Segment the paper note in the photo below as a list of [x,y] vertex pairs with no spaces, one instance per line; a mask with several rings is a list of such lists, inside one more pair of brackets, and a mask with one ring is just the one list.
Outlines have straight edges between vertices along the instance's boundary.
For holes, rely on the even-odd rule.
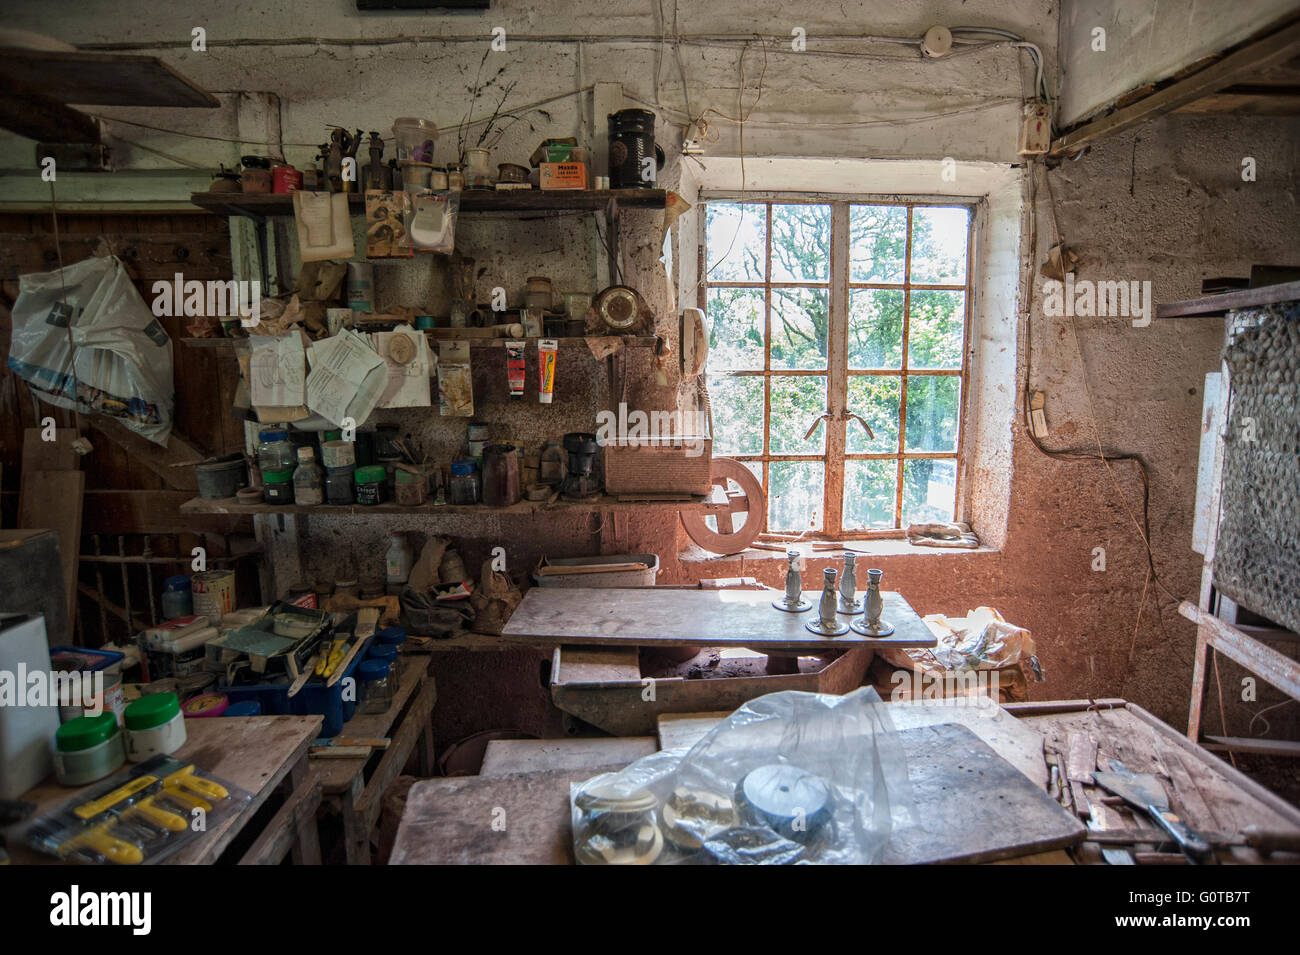
[[[378,405],[385,408],[406,407],[426,407],[431,405],[430,376],[434,362],[434,357],[423,332],[398,328],[392,332],[375,333],[372,337],[375,341],[377,351],[385,360],[387,375],[386,386]],[[391,355],[391,343],[397,335],[407,339],[414,349],[414,357],[405,363],[394,361]]]
[[313,344],[310,351],[311,371],[306,380],[306,399],[309,409],[341,427],[345,418],[352,418],[356,425],[364,423],[379,400],[387,383],[386,364],[361,334],[343,328],[338,334]]
[[305,356],[301,338],[296,331],[282,338],[254,337],[250,339],[253,349],[250,361],[250,385],[253,404],[257,406],[298,406],[304,402]]

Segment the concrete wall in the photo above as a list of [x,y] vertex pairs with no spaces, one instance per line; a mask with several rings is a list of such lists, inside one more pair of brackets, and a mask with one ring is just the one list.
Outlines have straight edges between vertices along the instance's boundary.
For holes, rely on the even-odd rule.
[[[1166,79],[1190,64],[1242,41],[1282,18],[1300,13],[1300,5],[1293,0],[1238,0],[1228,3],[1211,0],[1062,0],[1060,15],[1060,38],[1061,92],[1056,123],[1062,126],[1073,124],[1111,104],[1118,96],[1151,82]],[[1105,50],[1095,50],[1093,31],[1104,30]]]

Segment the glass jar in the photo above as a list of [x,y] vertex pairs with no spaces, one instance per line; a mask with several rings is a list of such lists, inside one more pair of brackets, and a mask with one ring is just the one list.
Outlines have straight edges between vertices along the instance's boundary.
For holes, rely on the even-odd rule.
[[398,466],[395,475],[395,499],[398,504],[406,506],[417,506],[426,502],[428,495],[428,478],[422,467],[402,464]]
[[384,499],[384,488],[386,481],[386,469],[381,465],[371,465],[356,468],[354,473],[355,493],[356,503],[362,505],[376,505],[382,503]]
[[354,503],[354,494],[353,479],[354,467],[350,465],[343,467],[327,468],[325,478],[325,492],[326,502],[331,505],[348,505]]
[[400,682],[402,666],[398,646],[379,644],[372,647],[368,654],[367,659],[381,661],[387,664],[390,678],[395,692],[397,687]]
[[391,706],[394,698],[394,688],[387,663],[381,660],[365,659],[357,668],[361,704],[360,709],[361,714],[374,715],[386,713]]
[[293,470],[296,462],[293,446],[288,439],[287,432],[283,430],[268,430],[260,433],[257,451],[258,466],[264,477],[267,471]]
[[451,474],[449,484],[449,500],[451,504],[462,505],[477,504],[479,499],[479,483],[474,461],[470,459],[459,459],[451,463]]
[[315,506],[324,502],[324,478],[321,468],[316,465],[314,449],[310,447],[298,448],[298,465],[293,475],[294,503],[300,506]]
[[263,471],[263,498],[265,503],[275,505],[289,505],[294,503],[294,492],[293,477],[294,469],[290,467],[280,471]]

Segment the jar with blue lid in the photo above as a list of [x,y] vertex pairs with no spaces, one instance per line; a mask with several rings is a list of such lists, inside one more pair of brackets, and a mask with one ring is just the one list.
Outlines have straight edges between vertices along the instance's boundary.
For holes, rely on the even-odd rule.
[[389,672],[389,664],[381,659],[365,659],[356,670],[361,697],[360,712],[369,715],[377,715],[386,713],[393,703],[394,695],[393,681]]
[[389,665],[389,674],[395,689],[401,675],[401,663],[398,646],[390,644],[373,644],[367,655],[367,660],[380,660]]

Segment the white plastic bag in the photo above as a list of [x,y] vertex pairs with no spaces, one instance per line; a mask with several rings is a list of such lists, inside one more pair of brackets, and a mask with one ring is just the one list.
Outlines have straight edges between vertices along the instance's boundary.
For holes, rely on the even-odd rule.
[[173,419],[172,343],[116,256],[91,258],[55,271],[20,276],[20,294],[12,310],[13,334],[7,365],[43,399],[60,407],[113,416],[136,433],[166,447]]

